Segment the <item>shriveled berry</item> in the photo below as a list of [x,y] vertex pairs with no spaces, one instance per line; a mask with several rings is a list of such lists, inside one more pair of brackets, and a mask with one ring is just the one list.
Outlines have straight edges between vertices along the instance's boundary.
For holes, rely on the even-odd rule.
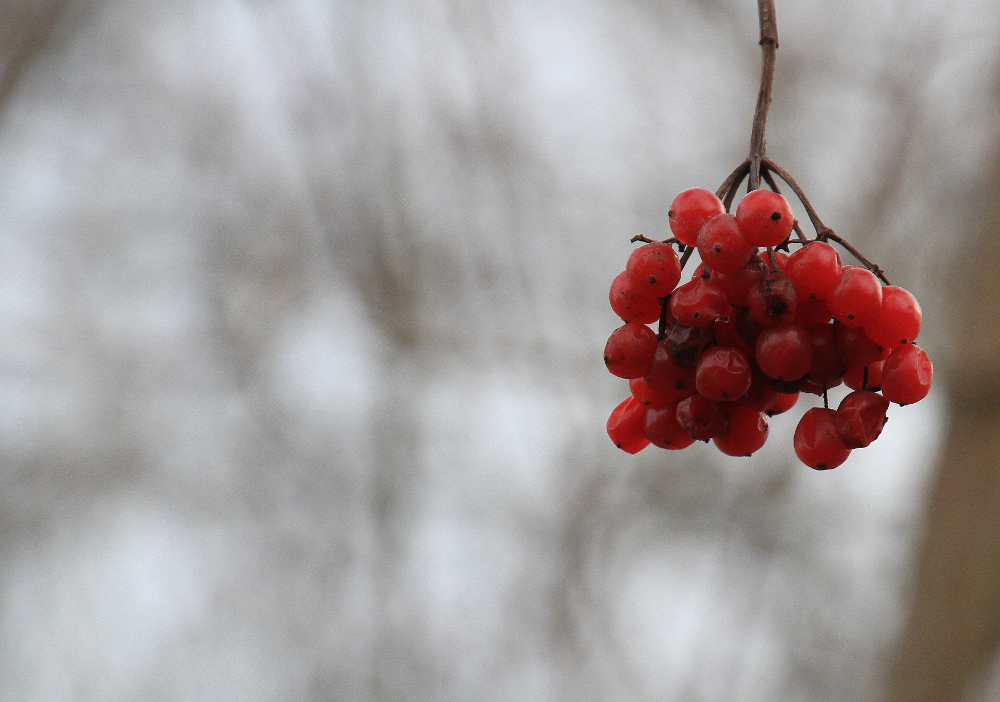
[[670,311],[679,323],[689,326],[705,328],[710,327],[716,318],[728,314],[730,305],[724,293],[717,287],[708,281],[698,277],[677,288],[671,296],[670,305]]
[[810,408],[801,418],[796,428],[793,441],[795,452],[799,459],[808,466],[817,470],[832,469],[842,464],[849,457],[851,450],[844,443],[837,430],[834,410],[825,408]]
[[636,295],[632,286],[628,279],[627,274],[624,270],[614,280],[610,288],[609,299],[613,311],[626,322],[638,322],[644,324],[656,322],[661,314],[661,303],[659,298]]
[[740,229],[749,241],[754,245],[762,247],[772,247],[781,244],[791,233],[794,222],[794,215],[788,202],[780,193],[759,189],[747,194],[739,204],[735,215]]
[[754,251],[754,247],[739,230],[734,216],[730,214],[718,214],[707,221],[698,234],[697,247],[703,262],[710,270],[716,270],[726,273],[735,273],[747,263]]
[[791,254],[783,271],[791,278],[795,285],[800,299],[825,299],[841,274],[841,260],[837,251],[829,243],[813,241]]
[[928,356],[922,349],[911,344],[907,344],[897,347],[884,363],[881,386],[883,395],[892,402],[902,405],[911,404],[924,398],[929,392],[933,378],[933,366]]
[[882,290],[882,301],[881,312],[875,321],[865,326],[866,332],[872,340],[881,345],[894,348],[903,344],[912,344],[919,334],[922,318],[920,306],[912,294],[899,286],[885,286]]
[[840,277],[827,296],[827,304],[833,316],[845,325],[856,327],[862,327],[872,323],[879,317],[882,303],[882,290],[880,282],[872,272],[862,266],[844,266]]
[[670,351],[669,343],[664,339],[656,347],[652,362],[644,377],[645,382],[649,389],[674,401],[679,401],[695,393],[695,373],[692,368],[688,368],[676,362]]
[[757,339],[755,349],[756,360],[763,372],[768,376],[777,380],[792,381],[799,379],[809,370],[812,362],[812,344],[810,335],[805,329],[796,325],[765,329]]
[[692,188],[683,191],[676,196],[672,202],[668,214],[669,223],[673,235],[686,246],[697,246],[697,236],[701,228],[711,217],[725,212],[725,207],[719,198],[712,192],[702,188]]
[[647,409],[635,398],[630,396],[616,407],[612,412],[607,422],[607,431],[610,438],[617,447],[631,454],[635,454],[644,448],[650,443],[645,434],[645,417]]
[[741,397],[749,388],[751,381],[751,369],[749,360],[745,354],[737,349],[729,347],[714,346],[703,352],[696,365],[695,386],[698,392],[707,398],[717,401],[734,401]]
[[666,406],[647,410],[645,417],[644,434],[647,439],[658,447],[673,450],[683,449],[691,445],[695,441],[678,421],[677,416],[677,403],[675,402]]
[[693,368],[702,351],[715,340],[715,336],[711,328],[691,327],[675,321],[670,327],[665,338],[669,347],[670,352],[675,361],[681,365]]
[[845,446],[851,449],[867,447],[879,436],[886,421],[886,412],[889,406],[889,400],[875,392],[856,390],[845,397],[836,410],[835,421],[838,433]]
[[635,293],[639,295],[659,298],[670,294],[681,278],[681,269],[677,254],[670,245],[654,241],[632,251],[626,266],[626,273]]
[[665,406],[669,404],[676,404],[676,400],[673,400],[650,389],[643,378],[635,378],[629,380],[629,387],[632,394],[639,402],[648,408],[656,408]]
[[748,296],[748,307],[753,317],[761,324],[767,327],[773,327],[792,323],[795,317],[798,301],[795,287],[790,278],[779,270],[770,272],[760,279],[751,289]]
[[718,403],[699,394],[696,394],[679,402],[676,409],[676,417],[678,422],[693,440],[706,441],[720,436],[726,431],[727,419]]
[[713,439],[715,444],[724,454],[732,456],[750,456],[764,445],[768,436],[769,428],[768,420],[764,413],[744,406],[734,405],[728,419],[727,427],[724,434]]
[[605,348],[604,359],[609,371],[616,376],[628,379],[644,376],[649,368],[657,348],[656,334],[648,327],[643,324],[631,322],[616,329],[609,338]]

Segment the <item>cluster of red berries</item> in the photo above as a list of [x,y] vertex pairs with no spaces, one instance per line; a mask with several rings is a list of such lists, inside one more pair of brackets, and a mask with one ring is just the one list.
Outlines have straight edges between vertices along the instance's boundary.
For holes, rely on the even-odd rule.
[[[683,449],[697,440],[712,441],[725,455],[749,456],[766,443],[769,417],[788,411],[803,391],[823,396],[825,406],[809,409],[801,418],[794,435],[795,453],[806,465],[820,470],[841,465],[853,449],[869,445],[882,431],[889,403],[910,404],[928,395],[933,367],[926,353],[913,344],[921,328],[921,309],[910,292],[888,284],[865,266],[843,265],[838,251],[820,236],[815,239],[792,238],[795,220],[787,199],[775,191],[757,189],[744,196],[733,216],[712,192],[696,188],[682,191],[672,203],[669,216],[674,239],[648,243],[634,250],[610,289],[611,307],[626,323],[611,334],[604,351],[609,372],[629,381],[631,393],[611,414],[606,428],[615,445],[632,454],[651,444],[668,449]],[[682,264],[674,245],[688,257],[697,248],[702,262],[690,280],[680,285]],[[852,389],[835,410],[828,407],[827,390],[843,383]],[[785,253],[791,243],[802,245],[792,254]],[[658,333],[646,325],[658,323]]]

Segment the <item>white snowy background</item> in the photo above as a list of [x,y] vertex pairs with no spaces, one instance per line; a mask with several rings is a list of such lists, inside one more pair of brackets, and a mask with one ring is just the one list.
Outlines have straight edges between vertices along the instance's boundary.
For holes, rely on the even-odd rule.
[[528,701],[857,702],[878,699],[903,613],[925,490],[946,422],[948,263],[966,235],[994,138],[994,82],[1000,7],[980,0],[778,2],[780,49],[768,154],[796,176],[828,224],[860,247],[925,305],[923,345],[937,362],[940,382],[925,403],[892,410],[884,436],[833,472],[813,472],[795,461],[790,436],[807,402],[773,421],[770,442],[752,459],[728,459],[709,445],[627,456],[609,442],[603,424],[628,387],[603,369],[600,351],[617,323],[606,296],[638,233],[664,239],[669,202],[681,188],[715,187],[746,154],[759,70],[756,4],[749,0],[108,0],[68,2],[49,40],[22,73],[0,120],[0,701]]

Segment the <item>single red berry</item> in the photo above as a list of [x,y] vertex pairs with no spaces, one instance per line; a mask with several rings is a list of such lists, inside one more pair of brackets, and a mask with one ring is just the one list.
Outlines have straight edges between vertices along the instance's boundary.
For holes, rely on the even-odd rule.
[[794,322],[798,302],[796,290],[794,284],[789,277],[779,270],[770,272],[760,279],[751,289],[748,296],[748,306],[753,317],[765,327],[775,327]]
[[922,349],[911,344],[907,344],[897,347],[884,363],[881,386],[883,395],[889,400],[901,405],[911,404],[924,398],[929,392],[933,378],[933,366],[928,356]]
[[644,376],[649,368],[657,348],[656,334],[648,327],[639,323],[631,322],[615,330],[608,339],[604,354],[605,363],[611,373],[619,377],[629,379]]
[[779,399],[779,393],[768,384],[763,373],[757,368],[753,368],[750,385],[746,392],[737,400],[737,404],[759,411],[769,411]]
[[639,402],[648,408],[657,408],[665,406],[669,404],[676,404],[676,401],[653,391],[648,386],[643,378],[629,379],[629,387],[632,394]]
[[647,297],[636,295],[632,286],[628,279],[627,274],[624,270],[614,280],[610,289],[609,298],[613,311],[626,322],[636,322],[647,324],[658,321],[662,309],[660,299],[655,297]]
[[698,233],[702,227],[711,217],[726,212],[723,204],[715,194],[703,188],[692,188],[683,191],[676,196],[671,204],[668,216],[671,231],[680,242],[688,246],[697,246],[697,239]]
[[696,365],[695,384],[697,392],[709,399],[717,401],[735,401],[745,393],[751,384],[751,370],[749,358],[736,348],[715,346],[703,352]]
[[692,439],[704,441],[720,436],[726,431],[727,419],[718,403],[699,394],[696,394],[679,402],[676,409],[676,419]]
[[922,316],[920,306],[912,294],[899,286],[887,286],[882,289],[882,302],[881,311],[877,318],[864,328],[872,340],[881,345],[894,348],[903,344],[912,344],[916,339],[921,328]]
[[[865,367],[857,367],[849,369],[844,376],[844,383],[853,390],[861,390],[865,389],[873,391],[880,391],[882,383],[882,373],[884,366],[884,361],[879,360]],[[866,367],[868,372],[867,389],[865,386],[865,373]]]
[[853,327],[842,324],[834,325],[836,345],[840,356],[848,368],[864,367],[882,359],[884,348],[873,341],[869,338],[863,328]]
[[880,282],[872,272],[862,266],[844,266],[840,277],[827,296],[827,304],[833,316],[843,324],[854,327],[862,327],[872,323],[878,318],[882,303],[882,290]]
[[842,267],[839,253],[828,243],[814,241],[791,254],[783,270],[793,280],[800,299],[824,299],[840,277]]
[[826,300],[818,299],[799,299],[796,312],[794,323],[799,326],[808,327],[820,324],[826,324],[830,322],[832,316],[826,304]]
[[707,221],[698,234],[697,247],[703,262],[710,270],[718,270],[724,273],[736,273],[747,263],[754,251],[754,247],[739,230],[734,216],[730,214],[718,214]]
[[841,357],[836,344],[836,327],[841,325],[822,324],[807,328],[812,344],[812,362],[809,369],[807,379],[811,382],[821,386],[832,387],[840,383],[847,368]]
[[799,393],[779,393],[777,399],[766,411],[767,416],[774,416],[788,411],[795,405],[799,397]]
[[848,448],[852,449],[865,447],[871,444],[880,434],[886,421],[886,412],[889,406],[889,400],[875,392],[856,390],[845,397],[837,408],[835,416],[836,428],[841,439]]
[[791,207],[788,202],[780,193],[759,189],[747,194],[738,205],[735,217],[740,229],[749,241],[754,245],[762,247],[772,247],[781,244],[790,235],[795,220]]
[[677,288],[671,296],[670,303],[670,311],[679,323],[689,326],[704,328],[710,327],[716,318],[728,314],[731,307],[724,293],[717,287],[705,279],[698,277]]
[[630,396],[616,407],[612,412],[607,422],[607,431],[610,438],[617,447],[631,454],[635,454],[644,448],[650,443],[645,434],[645,417],[647,410],[636,398]]
[[795,452],[799,459],[808,466],[817,470],[832,469],[842,464],[849,457],[851,450],[844,443],[837,430],[834,410],[825,408],[810,408],[801,418],[796,428],[793,442]]
[[660,298],[670,294],[681,278],[681,269],[677,254],[670,245],[659,242],[653,242],[633,250],[626,265],[626,271],[634,292],[640,295]]
[[785,327],[768,328],[759,334],[755,347],[755,357],[762,371],[769,377],[784,381],[793,381],[799,379],[808,372],[812,362],[812,345],[811,338],[807,330],[796,325],[783,326]]
[[674,401],[679,401],[695,393],[695,373],[693,369],[684,366],[676,362],[671,353],[669,343],[666,338],[657,345],[650,367],[643,378],[649,389]]
[[691,445],[695,441],[678,421],[677,414],[677,403],[675,402],[663,407],[649,409],[645,416],[645,437],[652,443],[658,447],[673,450],[683,449]]
[[769,428],[768,419],[764,413],[741,405],[734,405],[728,419],[728,423],[724,434],[713,439],[715,444],[724,454],[732,456],[750,456],[764,445],[768,436]]

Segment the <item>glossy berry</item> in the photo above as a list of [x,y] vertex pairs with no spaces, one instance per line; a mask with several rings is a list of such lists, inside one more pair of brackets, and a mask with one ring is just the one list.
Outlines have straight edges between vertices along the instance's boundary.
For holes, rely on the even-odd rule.
[[663,407],[648,410],[645,415],[644,436],[652,443],[661,448],[677,450],[690,446],[694,440],[677,420],[677,402]]
[[873,323],[879,316],[882,304],[882,290],[880,282],[872,272],[861,266],[845,266],[840,277],[827,296],[827,304],[834,318],[846,325],[856,327],[862,327]]
[[703,328],[708,328],[716,318],[728,314],[731,307],[724,293],[717,287],[705,279],[698,277],[677,288],[671,296],[670,305],[670,311],[679,323],[689,326]]
[[777,399],[766,411],[767,416],[775,416],[788,411],[796,404],[799,397],[799,393],[779,393]]
[[720,436],[726,431],[727,419],[718,403],[699,394],[696,394],[678,403],[676,409],[676,420],[693,440],[706,441]]
[[922,316],[920,307],[914,296],[904,289],[897,286],[887,286],[882,289],[882,302],[881,311],[877,319],[870,324],[866,325],[865,329],[871,339],[883,346],[894,347],[904,344],[912,344],[916,339],[920,331]]
[[747,391],[751,383],[751,368],[749,360],[744,353],[735,348],[718,346],[714,346],[703,352],[696,365],[695,378],[695,385],[697,392],[709,399],[717,401],[735,401]]
[[735,217],[740,229],[749,241],[754,245],[762,247],[772,247],[781,244],[791,233],[794,222],[794,217],[789,203],[780,193],[759,189],[747,194],[738,205]]
[[619,448],[633,455],[643,449],[650,443],[645,434],[645,422],[646,408],[633,397],[629,397],[618,405],[612,412],[607,422],[607,432],[613,443]]
[[792,280],[796,287],[800,299],[825,299],[840,277],[842,267],[839,254],[830,244],[814,241],[794,252],[785,264],[784,271]]
[[650,297],[660,298],[670,294],[680,280],[681,270],[677,254],[670,245],[659,242],[652,242],[633,250],[626,265],[626,272],[635,294]]
[[796,428],[793,442],[795,452],[799,459],[808,466],[817,470],[832,469],[842,464],[849,457],[851,449],[846,446],[837,431],[834,410],[823,408],[811,408],[803,415]]
[[884,363],[881,381],[882,394],[890,401],[902,405],[911,404],[924,398],[929,392],[933,378],[933,366],[927,354],[921,349],[911,344],[907,344],[897,347]]
[[768,420],[764,413],[744,406],[735,405],[730,414],[726,430],[723,435],[713,439],[716,446],[724,453],[731,456],[750,456],[764,445],[768,436],[769,430]]
[[661,311],[661,304],[659,298],[636,295],[628,279],[627,274],[624,270],[613,281],[609,295],[610,304],[614,312],[625,322],[636,322],[647,324],[658,321]]
[[772,271],[763,276],[751,289],[748,295],[748,307],[753,317],[762,325],[768,327],[773,327],[792,323],[795,318],[798,301],[797,294],[794,284],[789,277],[780,271]]
[[632,394],[639,402],[648,408],[657,408],[672,404],[676,404],[676,400],[673,400],[650,389],[643,378],[635,378],[629,380],[629,387]]
[[851,449],[867,447],[879,436],[886,421],[886,412],[889,406],[889,400],[874,392],[857,390],[845,396],[836,410],[835,421],[838,434],[846,447]]
[[624,325],[613,332],[606,343],[604,358],[608,371],[619,377],[629,379],[644,376],[649,368],[657,348],[656,334],[647,326],[633,322]]
[[702,227],[711,217],[726,212],[723,204],[715,194],[702,188],[692,188],[683,191],[676,196],[671,204],[668,214],[669,222],[672,233],[682,243],[688,246],[697,246],[697,239],[698,233]]
[[695,393],[695,374],[694,370],[677,363],[670,352],[669,343],[664,339],[657,346],[651,363],[644,377],[644,381],[649,389],[676,402]]
[[698,234],[697,247],[703,262],[710,270],[717,270],[724,273],[735,273],[747,263],[754,251],[754,247],[739,230],[734,216],[730,214],[718,214],[707,221]]
[[799,379],[808,372],[812,362],[812,340],[807,330],[796,325],[765,329],[757,339],[755,347],[756,360],[763,372],[769,377],[783,381],[793,381]]

